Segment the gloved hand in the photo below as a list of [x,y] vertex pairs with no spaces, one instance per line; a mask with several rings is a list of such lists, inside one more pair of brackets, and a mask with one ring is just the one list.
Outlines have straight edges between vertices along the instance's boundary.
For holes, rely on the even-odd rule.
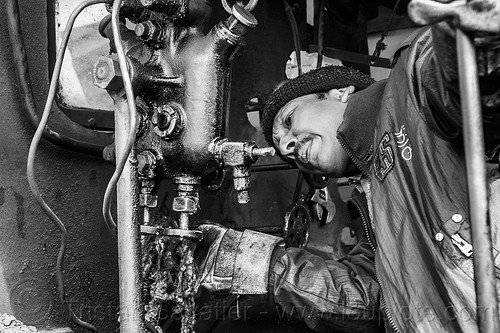
[[275,247],[282,242],[282,238],[277,237],[249,230],[242,232],[231,229],[215,224],[204,224],[198,227],[203,234],[203,238],[197,246],[194,252],[194,262],[198,271],[199,284],[211,291],[225,290],[235,294],[267,294],[267,289],[270,260]]
[[215,224],[203,224],[198,228],[203,234],[203,239],[198,243],[194,252],[194,262],[198,270],[198,278],[201,285],[211,291],[224,290],[229,290],[231,286],[233,269],[235,260],[237,247],[243,233]]
[[436,1],[432,0],[412,0],[408,6],[408,15],[416,24],[425,25],[430,25],[445,20],[449,20],[454,27],[469,31],[492,33],[500,34],[500,0],[473,0],[468,2],[460,0],[440,0]]

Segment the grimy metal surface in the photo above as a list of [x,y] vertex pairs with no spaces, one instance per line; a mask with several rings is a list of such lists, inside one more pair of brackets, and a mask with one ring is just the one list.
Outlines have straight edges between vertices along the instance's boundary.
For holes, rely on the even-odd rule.
[[[140,255],[140,238],[138,208],[138,190],[136,166],[131,163],[131,159],[135,158],[133,148],[117,185],[117,229],[118,251],[120,314],[120,333],[137,333],[146,332],[142,316],[141,294]],[[117,156],[121,156],[125,148],[129,127],[127,102],[118,97],[115,103],[115,143]]]
[[495,268],[492,254],[491,233],[488,221],[488,205],[486,175],[486,171],[484,159],[485,153],[481,106],[475,50],[472,38],[457,28],[457,49],[459,76],[463,122],[468,186],[472,241],[474,254],[473,258],[477,305],[478,324],[481,333],[493,333],[499,331]]

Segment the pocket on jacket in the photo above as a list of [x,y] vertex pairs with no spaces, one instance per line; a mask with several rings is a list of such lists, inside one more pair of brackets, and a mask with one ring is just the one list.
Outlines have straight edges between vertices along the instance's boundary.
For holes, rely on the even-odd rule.
[[470,231],[470,224],[464,213],[458,212],[448,218],[442,225],[439,231],[434,236],[434,241],[440,246],[442,253],[446,256],[468,276],[472,279],[474,279],[473,261],[473,254]]

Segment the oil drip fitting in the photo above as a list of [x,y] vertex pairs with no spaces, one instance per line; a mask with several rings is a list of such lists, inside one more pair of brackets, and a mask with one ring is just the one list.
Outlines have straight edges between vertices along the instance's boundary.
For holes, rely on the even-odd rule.
[[199,207],[199,199],[198,190],[200,182],[200,177],[185,175],[173,177],[172,182],[175,186],[175,190],[177,191],[177,195],[173,200],[173,210],[180,213],[179,220],[179,229],[166,229],[162,231],[164,236],[178,237],[196,241],[200,241],[202,238],[202,232],[197,230],[189,230],[189,215],[196,213]]
[[237,192],[238,202],[242,204],[249,202],[250,176],[250,166],[257,161],[258,158],[264,156],[273,156],[275,153],[275,149],[271,147],[259,148],[256,146],[255,142],[230,142],[226,139],[216,138],[210,143],[209,148],[210,152],[218,162],[224,166],[228,166],[232,167],[234,187]]

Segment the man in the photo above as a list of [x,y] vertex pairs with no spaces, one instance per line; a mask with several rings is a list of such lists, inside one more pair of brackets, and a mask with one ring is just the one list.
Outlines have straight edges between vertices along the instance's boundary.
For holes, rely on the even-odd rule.
[[[312,328],[319,331],[335,329],[351,332],[369,332],[377,330],[381,311],[387,332],[477,332],[476,308],[470,240],[466,183],[454,32],[448,23],[443,22],[421,30],[407,39],[395,55],[395,65],[388,79],[374,83],[369,77],[347,67],[326,67],[302,75],[289,81],[273,92],[264,111],[263,130],[268,142],[277,148],[282,157],[296,164],[300,170],[336,178],[360,174],[360,183],[350,204],[353,217],[361,216],[365,229],[365,235],[345,260],[339,262],[327,261],[302,249],[284,248],[280,238],[250,231],[240,232],[213,225],[202,225],[205,238],[196,255],[203,285],[211,289],[223,289],[235,294],[268,294],[271,301],[305,321]],[[495,151],[500,139],[492,130],[500,125],[500,73],[481,73],[481,88],[487,151]],[[456,14],[454,23],[457,27],[494,34],[480,36],[479,54],[493,56],[497,64],[500,26],[492,30],[488,22],[477,21],[471,27],[461,14]],[[500,1],[491,2],[488,8],[479,6],[480,0],[470,5],[461,4],[469,13],[486,12],[498,18],[500,11]],[[500,219],[490,213],[493,227],[494,255],[499,253],[498,227]],[[436,4],[428,0],[430,10]]]

